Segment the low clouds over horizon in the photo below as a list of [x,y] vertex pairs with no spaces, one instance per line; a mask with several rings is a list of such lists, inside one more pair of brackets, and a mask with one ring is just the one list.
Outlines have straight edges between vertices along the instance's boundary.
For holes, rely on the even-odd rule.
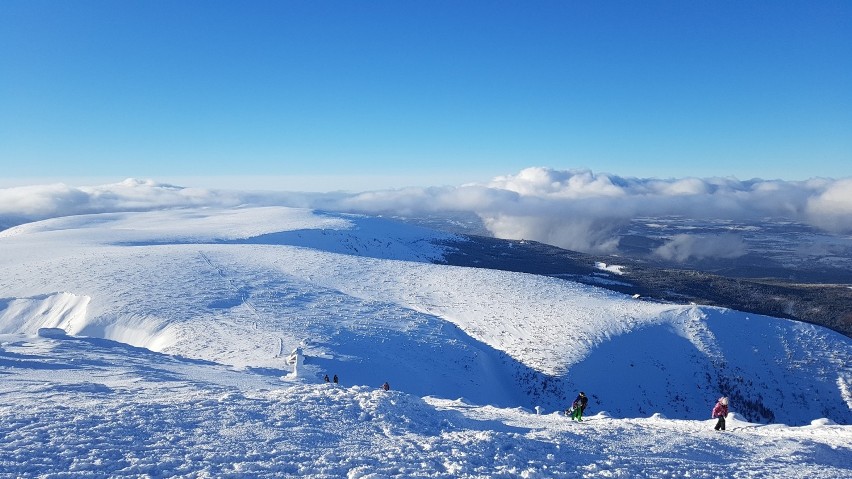
[[[61,216],[122,211],[142,211],[166,208],[210,206],[277,205],[370,214],[389,214],[405,216],[474,213],[494,237],[533,240],[583,252],[614,253],[618,251],[618,230],[637,217],[680,216],[700,220],[758,221],[768,218],[788,219],[835,234],[852,233],[852,178],[797,181],[721,178],[650,179],[623,177],[584,170],[559,170],[533,166],[511,175],[497,177],[486,183],[449,187],[415,188],[349,193],[308,194],[303,193],[241,191],[180,187],[147,180],[129,179],[116,184],[82,187],[54,184],[0,189],[0,227]],[[746,252],[741,239],[735,235],[713,238],[677,234],[655,252],[662,258],[677,261],[706,257],[735,257]]]

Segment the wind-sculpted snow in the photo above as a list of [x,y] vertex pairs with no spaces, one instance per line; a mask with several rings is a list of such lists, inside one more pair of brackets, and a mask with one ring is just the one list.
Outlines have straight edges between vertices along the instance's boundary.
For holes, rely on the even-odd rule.
[[852,384],[852,342],[823,328],[720,309],[655,303],[551,277],[428,263],[440,256],[444,235],[382,219],[280,208],[237,208],[229,210],[204,209],[94,215],[56,219],[16,227],[0,235],[0,332],[34,334],[40,327],[62,327],[71,335],[104,338],[156,351],[284,376],[286,355],[297,346],[304,348],[306,381],[339,374],[343,385],[378,385],[389,380],[393,388],[420,396],[466,398],[474,404],[564,409],[580,389],[591,397],[591,410],[606,410],[616,417],[636,417],[659,412],[671,418],[704,419],[718,395],[729,394],[743,417],[754,422],[801,425],[823,416],[841,424],[852,423],[849,391]]
[[52,294],[29,298],[17,298],[0,300],[0,333],[6,333],[10,332],[34,334],[41,328],[54,328],[73,329],[75,324],[85,321],[86,313],[86,308],[90,298],[67,293]]
[[17,335],[0,335],[0,477],[56,477],[95,478],[105,477],[364,478],[477,478],[642,477],[845,478],[852,470],[852,429],[823,419],[802,427],[768,426],[745,422],[732,413],[726,434],[712,431],[713,420],[673,420],[659,416],[614,420],[601,412],[578,424],[551,410],[539,415],[522,408],[498,408],[433,397],[421,398],[396,390],[281,380],[278,376],[233,370],[222,365],[160,354],[101,339],[69,337],[57,340]]

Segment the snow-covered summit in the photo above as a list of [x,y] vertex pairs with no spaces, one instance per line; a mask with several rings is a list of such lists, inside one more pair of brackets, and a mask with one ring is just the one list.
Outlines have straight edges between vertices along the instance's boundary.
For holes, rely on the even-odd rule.
[[647,302],[605,290],[550,277],[438,264],[449,235],[379,218],[280,207],[246,208],[205,208],[72,216],[23,225],[0,233],[0,334],[35,334],[39,328],[62,328],[71,335],[104,338],[156,351],[253,370],[287,374],[286,356],[298,345],[305,352],[306,381],[338,373],[344,384],[378,385],[387,380],[397,389],[420,396],[463,397],[476,404],[556,410],[566,406],[579,389],[588,392],[593,410],[606,410],[614,417],[649,416],[656,411],[672,419],[704,419],[718,394],[731,395],[736,411],[751,421],[805,424],[824,417],[841,424],[852,424],[852,344],[848,338],[819,327],[721,309]]
[[104,245],[115,244],[137,246],[194,243],[236,243],[304,246],[331,252],[416,261],[430,261],[440,259],[442,250],[437,244],[451,239],[460,240],[458,236],[403,224],[393,220],[348,214],[321,213],[306,209],[281,207],[256,207],[206,208],[186,208],[140,212],[105,213],[59,217],[16,226],[0,232],[0,239],[26,236],[26,241],[38,241],[43,238],[52,241],[58,236],[74,241]]

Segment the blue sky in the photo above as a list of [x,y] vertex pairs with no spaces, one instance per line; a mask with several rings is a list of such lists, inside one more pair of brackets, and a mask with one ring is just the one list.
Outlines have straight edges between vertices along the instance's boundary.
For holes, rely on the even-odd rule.
[[0,3],[0,182],[0,186],[55,180],[128,177],[207,182],[222,186],[323,190],[438,185],[482,181],[531,166],[565,169],[584,168],[626,176],[670,178],[727,176],[792,179],[852,177],[852,1],[668,2],[368,2],[74,1],[7,0]]

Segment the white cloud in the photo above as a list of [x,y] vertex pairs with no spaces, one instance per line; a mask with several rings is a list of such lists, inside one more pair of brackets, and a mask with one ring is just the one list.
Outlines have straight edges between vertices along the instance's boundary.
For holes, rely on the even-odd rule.
[[[311,193],[251,192],[179,187],[150,181],[128,180],[120,183],[89,187],[73,187],[61,184],[0,189],[0,217],[30,220],[73,214],[196,206],[281,205],[354,212],[409,215],[466,212],[478,215],[491,233],[498,237],[535,240],[575,250],[590,252],[614,252],[618,246],[617,229],[635,217],[679,215],[700,220],[759,220],[769,217],[791,219],[833,232],[852,232],[852,179],[815,179],[801,182],[754,180],[742,181],[732,178],[643,179],[596,173],[586,170],[557,170],[537,167],[523,170],[514,175],[500,176],[487,183],[448,187],[412,188],[356,193]],[[699,239],[678,239],[664,246],[658,253],[673,258],[731,254],[741,251],[735,243],[728,240],[729,253],[708,247]]]
[[831,182],[823,190],[820,194],[807,198],[806,214],[812,224],[824,230],[835,232],[852,232],[852,178]]
[[[495,236],[533,239],[580,251],[611,252],[617,247],[617,239],[613,234],[618,227],[634,217],[679,215],[690,218],[710,220],[761,220],[768,217],[789,219],[834,232],[852,232],[852,180],[814,179],[800,182],[755,180],[743,181],[732,178],[639,179],[592,173],[586,170],[560,171],[543,168],[529,168],[516,175],[500,177],[488,184],[488,188],[509,190],[520,194],[511,204],[493,205],[479,214]],[[679,260],[691,257],[736,257],[745,253],[745,244],[737,237],[685,237],[676,239],[659,250],[657,254]]]
[[54,184],[52,185],[26,186],[4,189],[0,189],[0,215],[16,216],[31,218],[62,216],[74,211],[78,211],[88,203],[89,195],[77,188],[73,188],[63,184]]
[[612,178],[605,175],[596,175],[588,170],[579,170],[561,171],[535,167],[524,169],[516,175],[502,176],[493,179],[488,185],[488,187],[516,192],[522,195],[561,198],[583,198],[592,197],[621,196],[625,194],[622,188],[612,182]]
[[63,184],[17,187],[0,190],[0,216],[15,216],[34,220],[52,217],[101,212],[149,210],[166,208],[211,205],[227,206],[241,204],[238,196],[196,188],[186,188],[144,180],[128,179],[119,183],[95,186],[74,187]]
[[731,259],[740,257],[747,253],[747,248],[741,237],[732,234],[716,235],[694,235],[680,234],[674,236],[665,244],[655,250],[654,254],[664,259],[673,261],[682,262],[692,259],[719,258],[726,258]]

